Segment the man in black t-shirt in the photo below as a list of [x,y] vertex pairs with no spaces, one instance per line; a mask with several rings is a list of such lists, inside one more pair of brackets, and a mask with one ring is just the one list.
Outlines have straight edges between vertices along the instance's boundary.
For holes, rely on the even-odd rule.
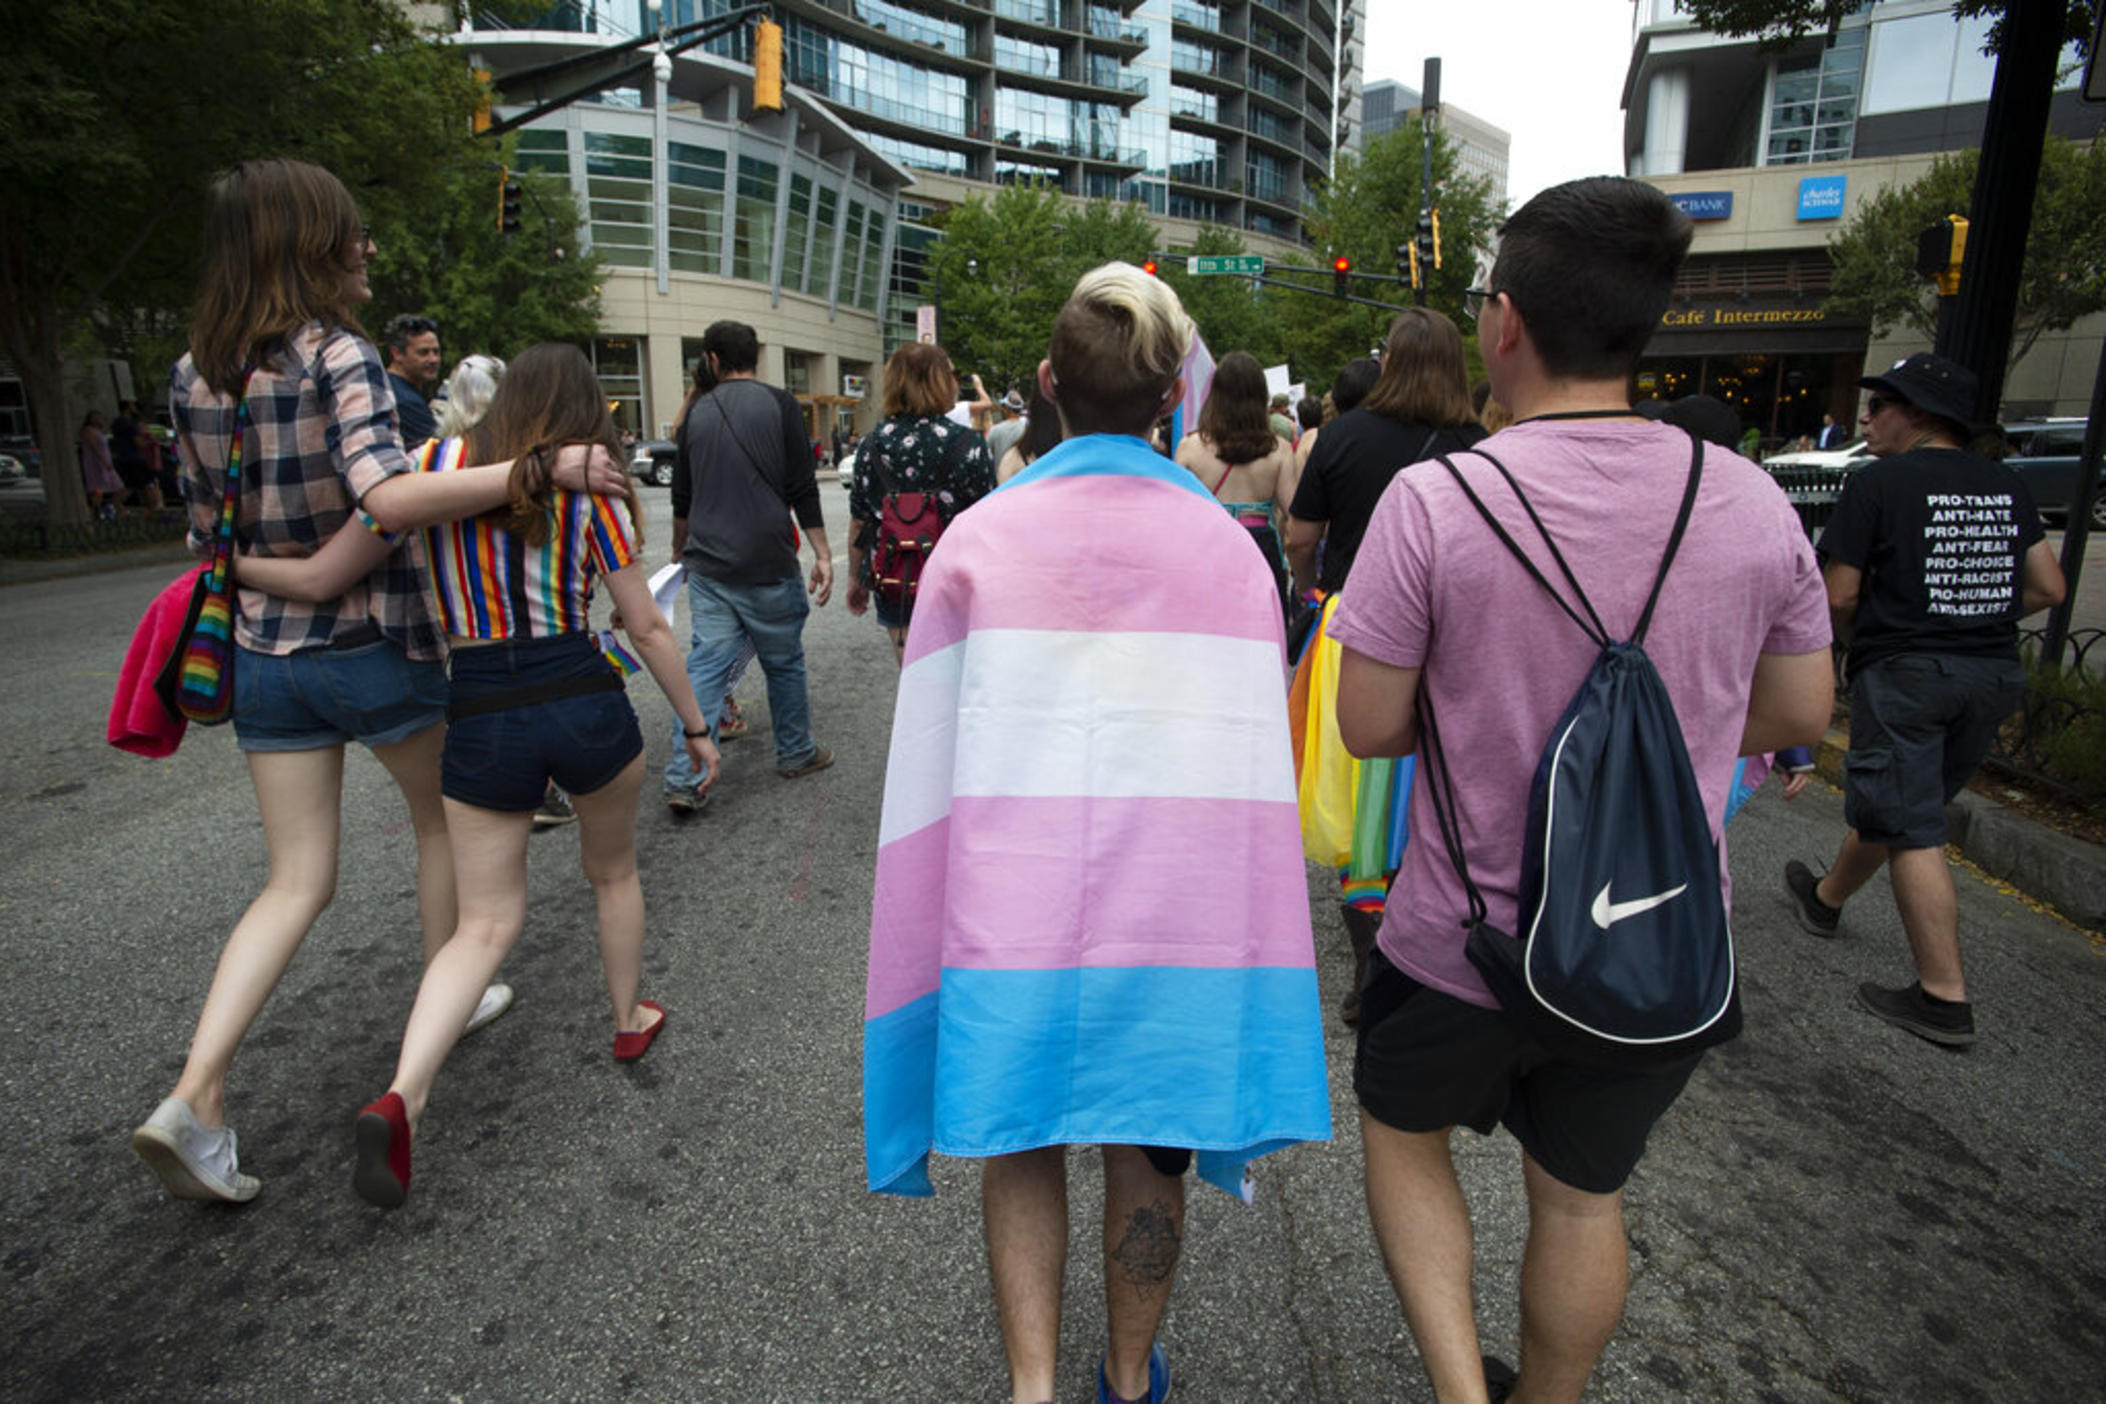
[[[793,395],[757,380],[759,338],[748,324],[722,319],[705,329],[703,347],[716,387],[693,402],[680,427],[680,467],[671,486],[672,540],[686,577],[692,632],[689,678],[717,735],[720,699],[744,649],[750,647],[766,675],[777,771],[786,778],[800,778],[831,766],[835,753],[813,740],[802,631],[810,608],[828,603],[834,573],[803,410]],[[664,778],[663,800],[675,815],[694,813],[706,801],[677,734]],[[793,519],[815,552],[808,585],[799,575],[798,536]]]
[[1976,1037],[1959,954],[1957,900],[1945,855],[1944,807],[1962,788],[2025,691],[2015,629],[2020,618],[2061,601],[2066,587],[2026,483],[2013,471],[1964,449],[1979,387],[1974,373],[1943,357],[1919,353],[1860,383],[1872,391],[1861,422],[1876,462],[1849,478],[1819,546],[1837,640],[1847,642],[1851,714],[1845,813],[1851,829],[1830,869],[1819,878],[1795,859],[1784,872],[1801,927],[1821,937],[1836,935],[1841,905],[1885,863],[1920,979],[1906,988],[1861,984],[1857,1000],[1869,1013],[1936,1043],[1963,1047]]

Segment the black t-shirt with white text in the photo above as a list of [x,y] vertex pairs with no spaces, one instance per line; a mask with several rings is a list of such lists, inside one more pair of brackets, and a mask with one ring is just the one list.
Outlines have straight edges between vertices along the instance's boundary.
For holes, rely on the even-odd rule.
[[1851,668],[1901,654],[1936,654],[2016,660],[2024,554],[2045,536],[2030,488],[2016,472],[1983,457],[1958,449],[1917,449],[1883,458],[1849,476],[1817,550],[1821,558],[1856,567],[1865,573],[1850,642]]

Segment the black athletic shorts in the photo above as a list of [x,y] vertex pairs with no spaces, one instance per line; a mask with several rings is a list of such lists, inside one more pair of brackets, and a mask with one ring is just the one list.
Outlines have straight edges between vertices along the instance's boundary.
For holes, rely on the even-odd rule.
[[1464,1124],[1484,1135],[1503,1124],[1542,1168],[1560,1182],[1589,1193],[1606,1194],[1619,1190],[1642,1157],[1652,1127],[1679,1095],[1702,1057],[1701,1052],[1661,1066],[1638,1069],[1601,1067],[1560,1060],[1547,1052],[1506,1016],[1424,985],[1398,969],[1378,951],[1372,954],[1362,995],[1354,1074],[1355,1097],[1370,1117],[1401,1132],[1426,1133]]

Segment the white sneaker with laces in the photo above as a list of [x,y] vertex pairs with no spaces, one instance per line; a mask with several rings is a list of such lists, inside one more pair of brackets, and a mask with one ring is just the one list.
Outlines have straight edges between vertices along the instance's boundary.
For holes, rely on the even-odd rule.
[[493,983],[487,987],[463,1030],[463,1037],[472,1034],[495,1020],[508,1010],[514,999],[514,992],[510,986],[502,983]]
[[198,1122],[188,1105],[171,1096],[132,1134],[131,1145],[173,1196],[183,1199],[242,1203],[254,1198],[260,1190],[260,1180],[239,1172],[236,1136],[230,1126],[210,1130]]

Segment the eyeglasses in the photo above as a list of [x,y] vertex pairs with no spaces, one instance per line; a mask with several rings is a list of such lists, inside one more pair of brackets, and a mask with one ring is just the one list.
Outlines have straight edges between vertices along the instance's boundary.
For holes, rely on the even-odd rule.
[[1473,321],[1477,319],[1486,305],[1499,295],[1497,291],[1481,288],[1466,289],[1463,295],[1463,308],[1467,316]]
[[1874,394],[1868,397],[1866,404],[1866,413],[1868,417],[1877,415],[1886,409],[1902,405],[1908,402],[1896,397]]

